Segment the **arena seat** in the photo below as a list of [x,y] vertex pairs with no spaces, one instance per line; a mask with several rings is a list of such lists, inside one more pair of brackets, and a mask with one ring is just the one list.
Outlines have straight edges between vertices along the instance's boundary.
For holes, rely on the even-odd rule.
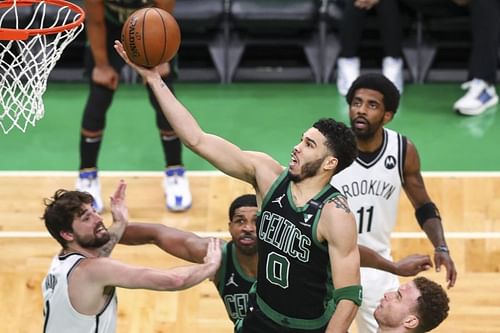
[[181,29],[182,41],[179,53],[179,61],[182,62],[183,51],[182,48],[192,46],[207,46],[211,59],[215,67],[221,83],[226,82],[227,73],[226,75],[227,68],[226,51],[228,35],[227,10],[229,4],[229,0],[177,0],[174,15]]
[[340,42],[337,36],[339,29],[339,23],[342,18],[344,4],[344,0],[324,0],[321,7],[320,13],[321,17],[320,22],[320,32],[322,60],[323,67],[322,80],[323,83],[329,83],[333,70],[341,48]]
[[[338,37],[339,31],[345,5],[345,0],[325,0],[321,12],[322,17],[320,29],[324,43],[322,48],[324,53],[323,82],[327,84],[331,80],[335,65],[341,49],[340,41]],[[360,55],[364,63],[369,62],[369,67],[379,67],[383,54],[381,44],[378,19],[372,10],[366,19],[360,46]],[[411,33],[415,16],[414,12],[405,6],[401,6],[402,23],[403,33],[403,41],[406,40]],[[405,52],[403,55],[409,68],[413,67],[410,63],[414,60],[407,58]],[[416,77],[412,75],[414,82]]]
[[232,81],[245,51],[248,46],[262,45],[267,46],[296,46],[302,49],[305,54],[308,64],[316,83],[321,83],[320,44],[318,30],[320,0],[231,0],[230,15],[231,33],[229,41],[228,54],[228,82]]
[[[458,63],[460,67],[467,68],[470,44],[471,31],[469,13],[467,7],[462,7],[455,5],[451,0],[404,0],[401,2],[416,12],[412,38],[407,40],[403,48],[403,51],[409,67],[410,71],[416,82],[421,83],[425,82],[430,70],[435,63],[437,53],[449,50],[443,57],[445,62],[442,66],[452,68],[454,63]],[[463,52],[456,52],[458,48]]]

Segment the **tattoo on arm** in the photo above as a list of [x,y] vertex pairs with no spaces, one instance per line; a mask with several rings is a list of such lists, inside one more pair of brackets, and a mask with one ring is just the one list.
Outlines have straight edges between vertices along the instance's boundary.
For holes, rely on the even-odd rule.
[[345,210],[346,213],[350,213],[351,212],[349,207],[347,201],[346,197],[345,197],[341,195],[338,196],[333,198],[328,202],[333,202],[336,206],[336,208],[339,208]]
[[109,257],[116,244],[119,242],[120,237],[115,233],[110,233],[110,238],[108,242],[99,248],[99,257]]

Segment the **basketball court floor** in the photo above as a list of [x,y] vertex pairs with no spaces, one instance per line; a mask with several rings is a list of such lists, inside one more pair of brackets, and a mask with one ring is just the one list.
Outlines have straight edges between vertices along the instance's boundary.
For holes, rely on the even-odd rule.
[[[388,127],[406,134],[417,145],[429,193],[441,211],[449,245],[459,273],[456,286],[449,291],[451,302],[450,317],[434,332],[459,333],[500,332],[500,299],[500,149],[500,121],[497,108],[476,117],[463,117],[452,113],[451,104],[462,95],[458,83],[449,84],[406,85],[398,114]],[[48,235],[41,220],[43,198],[51,196],[57,188],[73,188],[77,177],[79,128],[87,91],[86,85],[49,83],[45,99],[46,116],[25,133],[14,131],[0,137],[0,287],[2,298],[0,305],[0,331],[5,332],[41,332],[43,323],[40,283],[58,246]],[[164,209],[161,184],[163,159],[153,114],[144,87],[138,84],[121,86],[110,109],[99,162],[104,198],[108,198],[121,177],[129,184],[127,197],[131,220],[164,224],[208,235],[227,237],[227,206],[236,195],[252,192],[249,185],[222,175],[206,162],[185,149],[183,154],[193,194],[193,208],[185,213],[171,214]],[[176,88],[179,99],[188,107],[205,130],[229,139],[244,149],[265,151],[286,165],[293,146],[308,127],[321,116],[347,121],[346,103],[337,93],[335,86],[297,83],[240,83],[229,85],[179,83]],[[119,290],[119,333],[146,332],[192,333],[200,331],[217,333],[232,332],[232,327],[214,287],[207,281],[198,286],[182,292],[166,293],[132,290]],[[392,238],[395,259],[413,253],[432,254],[432,249],[417,224],[408,200],[402,195],[398,223]],[[125,262],[156,267],[169,267],[182,263],[152,246],[129,247],[119,245],[112,256]],[[423,275],[445,285],[444,273],[425,272]],[[109,212],[104,212],[105,221],[111,221]]]

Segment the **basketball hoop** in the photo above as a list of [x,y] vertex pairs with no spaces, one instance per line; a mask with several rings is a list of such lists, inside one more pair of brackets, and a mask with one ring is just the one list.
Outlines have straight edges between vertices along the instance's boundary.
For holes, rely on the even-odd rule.
[[83,24],[85,16],[84,11],[78,6],[64,0],[0,0],[0,126],[5,134],[16,127],[24,133],[28,124],[35,126],[36,121],[40,120],[44,115],[43,95],[46,89],[48,77],[64,50],[78,35],[83,29]]

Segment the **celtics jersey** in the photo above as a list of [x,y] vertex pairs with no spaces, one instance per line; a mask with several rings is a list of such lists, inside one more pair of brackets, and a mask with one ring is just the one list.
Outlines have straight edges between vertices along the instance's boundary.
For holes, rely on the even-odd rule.
[[339,189],[346,197],[350,208],[354,213],[358,227],[358,243],[368,247],[378,252],[385,257],[390,257],[390,235],[395,226],[403,179],[404,158],[406,151],[406,138],[394,131],[384,128],[382,147],[377,152],[368,158],[362,159],[362,154],[348,167],[332,178],[332,185]]
[[259,308],[269,318],[281,326],[298,329],[315,329],[325,326],[329,321],[334,310],[334,305],[331,299],[332,289],[332,284],[329,255],[326,243],[320,243],[317,238],[316,233],[320,217],[324,204],[340,194],[336,189],[329,184],[303,207],[296,207],[293,201],[288,170],[280,175],[264,198],[257,222],[259,258],[258,271],[258,277],[256,287],[256,301]]
[[248,296],[249,291],[256,279],[245,274],[236,257],[236,246],[232,241],[224,245],[222,253],[222,264],[217,273],[216,286],[223,301],[230,319],[234,322],[245,317],[247,312]]
[[116,328],[116,323],[117,301],[114,288],[110,295],[107,303],[99,314],[95,315],[85,315],[78,312],[72,305],[69,296],[68,284],[69,284],[68,278],[73,270],[85,257],[77,253],[71,253],[66,255],[55,256],[52,261],[49,271],[42,283],[42,289],[44,301],[44,333],[59,333],[63,332],[72,333],[108,333],[115,332]]
[[145,7],[149,7],[153,6],[154,2],[153,0],[104,0],[105,10],[105,15],[106,19],[118,25],[122,25],[126,20],[131,13],[141,8]]

